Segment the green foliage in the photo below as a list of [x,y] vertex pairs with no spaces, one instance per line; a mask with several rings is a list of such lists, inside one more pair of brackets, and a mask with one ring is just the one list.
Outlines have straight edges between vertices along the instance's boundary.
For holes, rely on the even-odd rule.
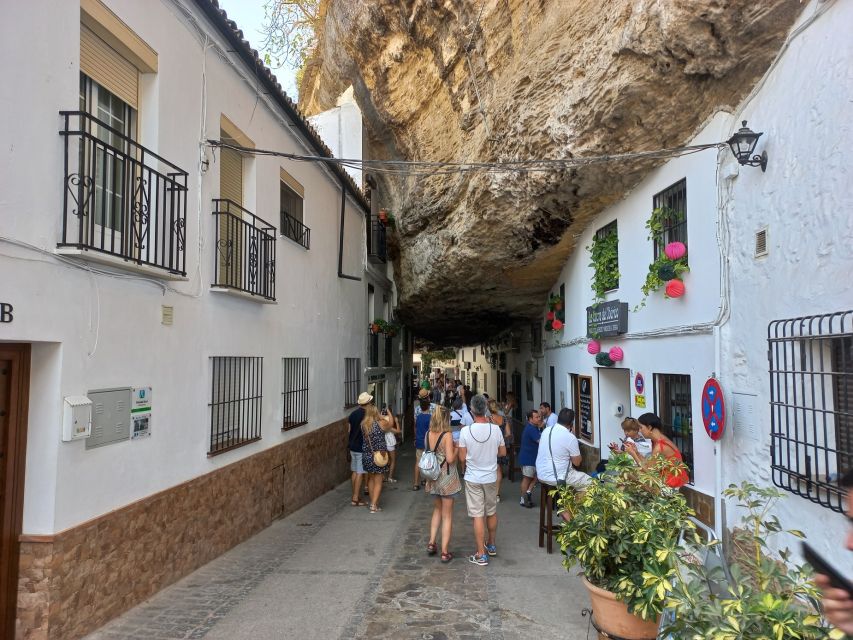
[[[674,261],[670,260],[662,251],[649,266],[645,282],[641,288],[643,297],[639,304],[634,307],[633,311],[637,311],[645,306],[648,296],[662,287],[666,281],[661,278],[661,271],[671,267],[674,278],[680,279],[683,273],[689,271],[686,256]],[[667,207],[660,207],[653,210],[645,226],[649,231],[648,238],[660,248],[664,242],[664,228],[683,221],[685,217],[684,212],[674,210]]]
[[681,493],[666,486],[663,477],[684,468],[681,462],[656,456],[648,467],[638,467],[627,454],[615,454],[610,457],[607,469],[600,482],[594,482],[581,494],[570,488],[557,489],[558,506],[571,514],[571,520],[562,526],[557,536],[567,570],[579,563],[588,581],[611,592],[626,603],[631,612],[645,619],[656,619],[662,611],[667,593],[673,588],[679,536],[682,530],[691,531],[694,527],[688,517],[694,514]]
[[[784,494],[774,488],[761,488],[746,482],[739,486],[731,485],[723,492],[725,497],[734,499],[746,512],[739,527],[732,533],[731,574],[733,582],[720,594],[711,593],[709,582],[724,583],[721,569],[708,570],[702,564],[684,563],[678,567],[679,579],[675,581],[666,605],[675,611],[675,620],[666,631],[676,637],[694,640],[779,640],[790,638],[813,640],[828,638],[839,639],[845,635],[827,627],[822,620],[818,606],[819,593],[812,580],[812,569],[807,565],[791,564],[788,549],[781,551],[777,559],[771,551],[768,540],[781,534],[788,534],[798,538],[804,537],[801,531],[783,529],[777,517],[770,514],[772,507]],[[708,547],[708,543],[697,543],[697,549]]]
[[286,66],[296,70],[296,85],[300,86],[308,60],[316,48],[317,34],[323,24],[323,17],[320,12],[320,0],[268,0],[264,3],[265,17],[261,31],[264,38],[260,48],[265,51],[264,60],[266,65],[276,68]]
[[596,303],[604,300],[604,296],[607,291],[617,288],[620,276],[618,268],[618,235],[615,230],[601,236],[595,235],[591,244],[585,248],[590,252],[590,265],[594,271],[591,287],[595,295],[594,299]]
[[455,360],[456,356],[456,351],[452,348],[443,348],[445,349],[430,351],[423,351],[421,355],[422,369],[420,370],[428,375],[430,370],[431,370],[433,361],[448,361]]

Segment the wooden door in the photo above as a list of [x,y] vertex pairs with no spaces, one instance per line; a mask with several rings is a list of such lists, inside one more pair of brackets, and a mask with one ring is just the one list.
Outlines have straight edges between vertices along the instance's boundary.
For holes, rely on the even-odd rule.
[[14,638],[19,558],[19,539],[22,529],[23,491],[29,380],[30,345],[0,344],[0,638]]

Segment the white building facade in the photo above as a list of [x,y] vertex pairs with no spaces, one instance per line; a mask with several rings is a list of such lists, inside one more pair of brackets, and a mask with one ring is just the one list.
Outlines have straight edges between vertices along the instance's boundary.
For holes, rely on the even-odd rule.
[[[344,417],[368,382],[369,248],[370,203],[341,167],[258,153],[262,150],[327,157],[332,154],[217,6],[208,0],[85,0],[78,3],[4,3],[0,14],[8,28],[0,46],[10,69],[4,104],[0,218],[0,351],[8,412],[4,426],[4,534],[2,595],[18,590],[20,606],[2,611],[0,635],[47,638],[79,637],[340,482],[348,474]],[[398,376],[402,369],[399,336],[385,342]],[[394,289],[383,269],[383,287]]]
[[[654,411],[670,429],[690,469],[691,482],[684,490],[700,517],[719,531],[738,523],[737,509],[720,498],[725,486],[744,481],[782,488],[786,494],[775,510],[784,527],[801,529],[820,550],[853,569],[853,561],[837,554],[849,524],[840,512],[844,501],[837,478],[853,467],[853,252],[853,190],[848,176],[853,138],[848,113],[851,100],[853,47],[846,28],[853,20],[851,4],[813,2],[803,13],[776,62],[736,113],[717,113],[699,129],[690,146],[725,141],[747,121],[752,130],[763,132],[754,154],[768,153],[768,167],[740,166],[727,146],[672,159],[651,173],[621,201],[602,212],[576,239],[576,248],[551,291],[564,299],[562,331],[542,331],[550,306],[534,326],[512,330],[482,350],[499,357],[497,370],[488,369],[489,393],[519,392],[523,411],[544,402],[573,408],[587,470],[609,455],[607,445],[622,435],[620,423],[626,417]],[[658,252],[646,226],[652,211],[663,205],[681,213],[663,242],[683,241],[689,270],[681,276],[686,291],[679,297],[665,298],[663,286],[643,303],[642,285]],[[589,250],[596,235],[612,231],[618,238],[618,279],[597,310],[602,322],[588,327],[588,309],[595,303]],[[723,437],[717,442],[708,435],[703,420],[703,390],[710,377],[719,381],[725,404]],[[463,377],[470,384],[480,349],[467,346],[458,358]],[[594,338],[604,354],[618,346],[622,358],[603,367],[588,350]]]

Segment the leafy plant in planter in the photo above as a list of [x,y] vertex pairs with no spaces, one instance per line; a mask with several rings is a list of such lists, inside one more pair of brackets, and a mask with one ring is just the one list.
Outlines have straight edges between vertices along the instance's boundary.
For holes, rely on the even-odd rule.
[[769,539],[784,533],[803,539],[802,531],[783,530],[779,521],[769,510],[784,495],[775,488],[761,488],[746,482],[739,486],[731,485],[722,493],[725,497],[735,499],[740,507],[747,510],[740,527],[733,530],[729,561],[732,581],[722,592],[712,593],[708,583],[725,583],[721,570],[709,570],[701,565],[686,563],[678,568],[679,579],[675,581],[667,605],[676,614],[666,630],[678,638],[736,640],[798,638],[803,640],[842,639],[845,634],[824,624],[818,606],[819,592],[812,581],[812,572],[808,565],[791,564],[788,549],[782,550],[777,558],[770,550]]
[[370,324],[370,329],[373,334],[383,333],[387,333],[387,329],[390,323],[381,318],[377,318]]
[[[634,307],[635,312],[644,307],[648,296],[662,287],[669,281],[675,279],[680,279],[684,273],[689,271],[686,255],[672,260],[662,250],[659,256],[650,264],[646,279],[641,288],[643,297],[639,304]],[[646,223],[646,227],[649,231],[648,239],[653,241],[654,245],[659,247],[664,244],[664,228],[684,221],[685,213],[664,206],[654,209]]]
[[594,236],[591,244],[585,248],[591,253],[589,266],[593,268],[594,272],[591,285],[596,303],[603,301],[607,291],[614,289],[618,286],[620,275],[618,269],[618,234],[614,231],[609,233]]
[[556,538],[565,556],[564,565],[568,570],[579,563],[587,581],[596,587],[610,592],[626,604],[629,612],[644,620],[657,620],[664,607],[665,599],[676,571],[677,548],[679,536],[683,530],[692,531],[695,527],[689,519],[693,514],[682,494],[666,486],[663,478],[684,466],[678,461],[656,457],[648,467],[638,467],[627,454],[615,454],[610,457],[607,469],[600,482],[593,482],[582,494],[570,489],[556,489],[559,507],[571,514],[571,519],[563,525]]

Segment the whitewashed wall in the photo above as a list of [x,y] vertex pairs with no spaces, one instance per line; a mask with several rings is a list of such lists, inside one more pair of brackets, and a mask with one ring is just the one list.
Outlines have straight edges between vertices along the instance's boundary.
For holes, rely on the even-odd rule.
[[[744,118],[755,131],[764,131],[758,150],[765,149],[770,159],[766,172],[727,161],[721,176],[730,193],[728,217],[731,234],[731,318],[721,331],[722,370],[727,390],[754,394],[757,439],[731,413],[733,432],[727,437],[724,452],[725,483],[747,480],[770,485],[770,396],[767,351],[767,326],[774,320],[853,309],[853,179],[850,168],[853,158],[853,132],[850,115],[853,96],[853,40],[849,35],[853,19],[853,6],[850,2],[812,3],[802,12],[801,25],[819,8],[827,11],[795,39],[755,96],[728,123],[732,132]],[[784,526],[802,529],[821,551],[853,572],[852,554],[840,551],[849,526],[844,516],[789,493],[776,510]],[[766,225],[769,255],[755,260],[753,249],[755,232]],[[785,541],[796,548],[794,539]]]
[[[276,305],[267,305],[208,291],[213,277],[215,228],[210,201],[219,195],[219,154],[206,149],[209,170],[199,173],[199,145],[203,104],[206,109],[204,137],[218,138],[220,114],[224,113],[260,147],[300,153],[308,149],[294,139],[291,127],[256,94],[253,82],[244,80],[220,53],[231,48],[194,8],[197,25],[191,24],[173,1],[109,0],[108,6],[159,54],[159,73],[143,77],[139,142],[189,172],[187,207],[187,281],[171,283],[173,292],[141,279],[111,279],[67,268],[50,257],[0,241],[1,298],[15,306],[15,322],[0,325],[0,341],[34,342],[23,530],[30,535],[54,533],[342,418],[344,357],[364,357],[365,284],[337,278],[340,184],[318,165],[256,157],[246,185],[246,207],[278,227],[279,170],[282,166],[305,186],[305,222],[312,230],[310,252],[280,236],[277,242]],[[79,108],[79,3],[38,1],[1,4],[3,24],[14,25],[0,42],[8,76],[0,92],[2,109],[0,167],[0,234],[53,252],[59,238],[63,182],[59,110]],[[206,455],[209,435],[210,357],[216,355],[264,356],[262,441],[209,459]],[[152,437],[86,450],[83,442],[60,443],[62,397],[97,388],[153,385]],[[281,357],[310,356],[309,426],[281,433]],[[360,276],[364,259],[363,213],[347,201],[344,272]],[[174,327],[160,325],[161,304],[175,307]]]
[[[361,112],[354,99],[352,87],[349,87],[339,98],[335,107],[331,109],[311,117],[309,120],[318,131],[331,150],[335,157],[349,159],[362,159],[362,143],[363,133]],[[363,173],[361,169],[348,166],[346,170],[353,178],[360,188],[363,184]]]

